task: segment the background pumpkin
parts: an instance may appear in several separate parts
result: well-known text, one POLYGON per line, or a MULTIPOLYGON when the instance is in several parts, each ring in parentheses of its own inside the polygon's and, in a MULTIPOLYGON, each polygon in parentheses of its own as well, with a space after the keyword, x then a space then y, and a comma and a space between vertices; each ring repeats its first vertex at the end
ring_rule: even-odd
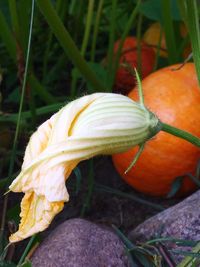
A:
MULTIPOLYGON (((157 53, 157 50, 159 46, 159 41, 160 43, 160 48, 159 55, 162 57, 166 57, 167 59, 168 55, 166 41, 164 30, 159 22, 156 22, 150 25, 150 26, 145 32, 143 36, 143 41, 154 49, 155 53, 157 53), (161 41, 160 39, 161 36, 161 41)), ((180 23, 179 26, 180 35, 183 39, 187 37, 188 33, 188 31, 186 27, 183 23, 180 23)), ((191 45, 189 44, 187 44, 183 52, 183 58, 187 58, 191 52, 191 45)))
MULTIPOLYGON (((131 73, 130 69, 134 70, 135 66, 138 70, 141 67, 141 74, 142 78, 144 78, 152 72, 154 67, 156 56, 156 55, 152 47, 148 46, 145 42, 141 41, 139 45, 137 38, 129 36, 125 40, 123 45, 121 54, 119 62, 120 65, 117 71, 115 79, 114 92, 119 92, 123 94, 127 95, 131 89, 135 86, 136 82, 134 75, 131 73), (138 47, 140 44, 141 53, 140 55, 142 59, 138 58, 138 47), (140 67, 139 61, 140 63, 141 61, 141 65, 140 67)), ((120 40, 116 41, 116 42, 114 46, 114 53, 116 54, 118 49, 120 40)))
MULTIPOLYGON (((150 195, 161 196, 166 196, 169 192, 172 186, 173 181, 179 176, 184 176, 188 173, 196 174, 195 173, 200 156, 200 149, 186 141, 164 132, 161 132, 146 143, 145 148, 142 154, 134 167, 126 174, 123 174, 129 165, 137 152, 138 148, 134 148, 125 153, 113 155, 113 161, 116 168, 125 181, 138 190, 150 195)), ((200 89, 198 84, 194 65, 191 63, 187 63, 179 70, 173 70, 180 66, 176 65, 161 69, 151 74, 142 81, 144 95, 145 105, 161 119, 161 121, 172 125, 176 127, 187 131, 195 135, 200 137, 200 89)), ((185 194, 190 192, 195 189, 195 184, 188 177, 184 177, 179 194, 185 194)), ((137 89, 130 92, 129 97, 135 100, 138 99, 137 89)))

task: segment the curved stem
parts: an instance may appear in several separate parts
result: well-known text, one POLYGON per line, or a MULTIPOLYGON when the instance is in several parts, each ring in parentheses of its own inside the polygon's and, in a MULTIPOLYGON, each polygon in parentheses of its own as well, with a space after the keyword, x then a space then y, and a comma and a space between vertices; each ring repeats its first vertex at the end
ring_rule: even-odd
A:
POLYGON ((200 138, 197 137, 183 130, 181 130, 177 128, 172 126, 165 123, 160 122, 161 124, 161 130, 165 132, 169 133, 178 137, 184 139, 193 144, 199 147, 200 147, 200 138))
POLYGON ((124 173, 127 174, 132 168, 136 163, 142 153, 144 149, 145 143, 144 143, 140 145, 139 148, 139 149, 134 158, 128 167, 125 171, 124 173))

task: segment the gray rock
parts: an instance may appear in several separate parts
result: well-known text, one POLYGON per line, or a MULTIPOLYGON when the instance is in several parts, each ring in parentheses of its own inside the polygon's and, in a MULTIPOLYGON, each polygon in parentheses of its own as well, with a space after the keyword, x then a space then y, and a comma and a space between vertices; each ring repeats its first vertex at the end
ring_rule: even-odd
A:
POLYGON ((31 258, 32 266, 37 267, 129 267, 128 259, 125 252, 123 244, 116 234, 113 231, 106 227, 102 227, 88 221, 81 219, 70 219, 57 227, 40 245, 36 250, 31 258))
MULTIPOLYGON (((134 230, 130 232, 129 237, 132 241, 137 243, 142 242, 156 238, 161 237, 170 237, 187 240, 200 241, 200 190, 195 193, 184 200, 178 204, 163 211, 154 216, 137 226, 134 230)), ((190 247, 184 247, 178 246, 173 242, 166 242, 166 249, 171 250, 171 254, 174 258, 177 264, 183 257, 176 255, 178 254, 173 253, 173 249, 184 250, 190 250, 190 247)))

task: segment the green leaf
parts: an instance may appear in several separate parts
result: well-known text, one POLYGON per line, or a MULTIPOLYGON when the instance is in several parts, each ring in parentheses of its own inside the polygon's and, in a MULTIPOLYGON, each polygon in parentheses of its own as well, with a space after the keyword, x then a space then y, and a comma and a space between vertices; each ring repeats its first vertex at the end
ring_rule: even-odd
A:
POLYGON ((183 176, 179 176, 181 177, 178 177, 173 181, 170 192, 168 193, 167 198, 169 198, 174 197, 177 192, 178 192, 181 187, 183 180, 183 176))
MULTIPOLYGON (((140 7, 140 12, 146 16, 147 18, 158 21, 162 22, 162 1, 154 0, 147 0, 142 3, 140 7)), ((177 3, 175 0, 171 0, 171 11, 172 19, 175 20, 181 20, 181 18, 180 13, 178 8, 177 3)))

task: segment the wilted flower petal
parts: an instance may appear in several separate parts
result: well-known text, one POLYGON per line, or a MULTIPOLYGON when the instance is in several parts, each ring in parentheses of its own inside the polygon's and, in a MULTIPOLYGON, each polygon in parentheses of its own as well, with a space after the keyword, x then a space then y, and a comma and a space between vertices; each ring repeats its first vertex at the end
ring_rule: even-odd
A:
POLYGON ((33 192, 29 193, 26 193, 22 200, 21 205, 21 210, 20 217, 22 218, 19 226, 19 230, 15 233, 11 235, 9 239, 11 243, 12 242, 16 242, 28 237, 47 228, 56 214, 60 212, 63 208, 64 204, 64 202, 50 202, 43 196, 39 196, 37 195, 33 192))
MULTIPOLYGON (((15 241, 18 241, 16 236, 20 236, 19 240, 45 229, 61 207, 59 203, 67 202, 69 198, 65 184, 66 180, 80 161, 90 158, 99 154, 112 154, 122 152, 134 146, 142 143, 152 136, 152 130, 158 122, 157 118, 139 104, 124 96, 110 93, 96 93, 76 100, 68 104, 39 127, 37 131, 32 136, 26 149, 21 172, 10 186, 10 190, 17 192, 25 192, 26 206, 23 204, 21 216, 22 218, 19 230, 15 235, 15 241), (29 214, 29 210, 35 206, 37 201, 37 208, 43 201, 47 206, 50 205, 54 212, 48 212, 48 221, 44 215, 44 222, 39 216, 41 212, 33 214, 24 219, 25 214, 29 214), (52 208, 55 204, 55 210, 52 208)), ((12 237, 9 241, 14 242, 12 237)), ((46 208, 42 212, 46 213, 46 208)))

